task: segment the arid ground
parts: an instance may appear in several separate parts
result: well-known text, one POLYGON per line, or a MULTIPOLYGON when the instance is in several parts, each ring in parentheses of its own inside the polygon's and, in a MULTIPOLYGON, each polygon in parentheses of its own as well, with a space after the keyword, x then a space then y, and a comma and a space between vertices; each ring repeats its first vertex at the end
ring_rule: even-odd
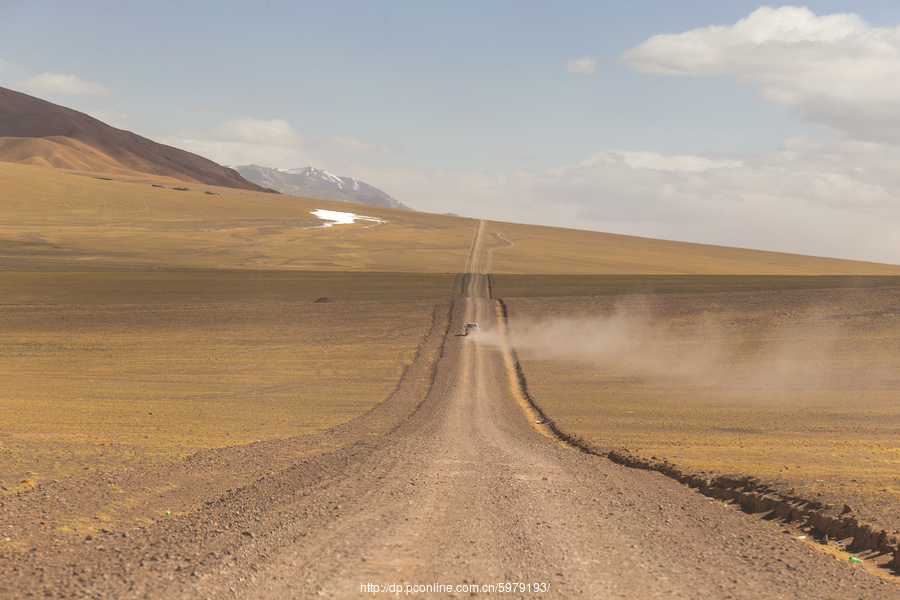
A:
POLYGON ((752 516, 653 470, 627 468, 598 454, 647 459, 712 482, 717 476, 752 477, 773 497, 807 510, 815 499, 842 518, 892 532, 897 428, 898 267, 505 224, 208 187, 177 191, 167 182, 0 164, 10 191, 0 198, 0 378, 0 480, 0 597, 370 597, 377 585, 400 584, 400 595, 379 587, 374 596, 459 597, 509 590, 511 597, 898 598, 900 587, 890 578, 892 553, 821 542, 820 534, 768 511, 752 516), (328 227, 311 210, 353 211, 378 220, 328 227), (476 321, 483 332, 462 337, 464 323, 476 321))
POLYGON ((578 297, 508 299, 512 337, 533 398, 558 427, 600 452, 623 450, 653 460, 667 460, 682 469, 707 477, 751 475, 783 492, 841 507, 846 503, 870 522, 890 531, 900 531, 897 509, 900 491, 898 435, 900 431, 900 356, 900 287, 875 287, 578 297))
POLYGON ((320 432, 367 412, 392 392, 435 319, 435 306, 452 292, 453 276, 432 275, 289 272, 285 273, 205 271, 27 271, 19 269, 1 271, 5 286, 0 292, 4 337, 0 347, 0 378, 4 381, 0 419, 0 484, 8 491, 26 489, 38 481, 83 473, 180 460, 200 450, 320 432), (384 298, 384 290, 406 289, 404 300, 384 298))

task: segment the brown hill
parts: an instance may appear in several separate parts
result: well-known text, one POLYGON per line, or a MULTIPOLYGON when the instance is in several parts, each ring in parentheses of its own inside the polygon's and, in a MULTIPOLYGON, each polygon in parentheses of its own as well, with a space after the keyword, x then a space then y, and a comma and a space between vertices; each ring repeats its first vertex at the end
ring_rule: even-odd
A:
MULTIPOLYGON (((136 173, 133 169, 126 168, 119 162, 74 139, 58 136, 47 138, 0 137, 0 161, 89 172, 99 172, 109 174, 132 175, 136 173)), ((183 177, 177 181, 185 180, 183 177)))
POLYGON ((235 171, 224 167, 210 160, 189 152, 154 142, 131 132, 114 128, 83 113, 5 88, 0 88, 0 161, 119 174, 142 173, 189 182, 258 191, 271 191, 246 180, 235 171))

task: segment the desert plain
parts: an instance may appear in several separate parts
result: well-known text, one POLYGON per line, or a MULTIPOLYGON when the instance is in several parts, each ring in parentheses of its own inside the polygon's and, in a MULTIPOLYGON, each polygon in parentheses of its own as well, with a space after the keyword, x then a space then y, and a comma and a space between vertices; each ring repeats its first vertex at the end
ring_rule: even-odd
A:
MULTIPOLYGON (((456 424, 467 417, 428 399, 433 387, 472 389, 486 398, 516 384, 506 373, 484 370, 485 387, 441 370, 444 354, 478 374, 478 356, 517 369, 530 401, 549 424, 527 424, 552 438, 556 433, 595 455, 622 451, 706 478, 751 478, 781 497, 843 512, 888 534, 899 533, 898 494, 900 267, 501 223, 235 190, 124 175, 103 175, 0 163, 5 188, 0 196, 0 452, 5 564, 17 574, 1 592, 10 598, 67 587, 75 595, 123 594, 150 598, 161 576, 185 586, 202 577, 207 594, 253 596, 250 575, 260 559, 253 517, 274 531, 289 518, 276 500, 289 495, 279 476, 309 482, 319 469, 330 477, 369 453, 379 460, 373 474, 400 459, 366 450, 373 439, 412 426, 446 410, 456 424), (204 567, 162 570, 163 559, 147 549, 178 532, 193 532, 191 552, 213 537, 204 567), (161 561, 137 576, 144 560, 122 558, 111 571, 117 586, 97 580, 110 546, 161 561), (240 505, 240 530, 226 528, 217 510, 250 494, 240 505), (86 573, 59 549, 75 540, 89 547, 86 573), (333 225, 313 214, 317 210, 355 212, 369 219, 333 225), (479 317, 485 331, 468 342, 452 326, 479 317), (259 516, 260 493, 277 508, 259 516), (494 317, 501 301, 506 319, 494 317)), ((516 485, 540 486, 543 479, 510 449, 485 446, 481 452, 517 474, 499 505, 520 512, 516 485)), ((328 524, 371 498, 335 484, 311 510, 328 524)), ((302 589, 340 597, 342 568, 318 565, 303 549, 290 557, 332 577, 309 575, 302 589)), ((543 573, 569 595, 628 590, 608 582, 584 587, 563 567, 543 573)), ((361 556, 373 573, 418 568, 421 559, 361 556)), ((878 598, 900 594, 896 584, 831 574, 848 587, 861 586, 878 598)), ((785 578, 749 564, 747 597, 765 597, 765 583, 785 578)), ((860 546, 857 554, 888 578, 892 554, 860 546)), ((475 460, 462 451, 413 470, 406 494, 439 463, 475 460)), ((575 483, 551 479, 549 494, 579 498, 575 483)), ((855 539, 851 537, 825 548, 844 560, 855 539)), ((334 566, 354 552, 338 544, 326 552, 334 566)), ((458 556, 446 558, 454 568, 487 572, 458 556)), ((532 413, 505 408, 502 419, 526 421, 532 413)), ((409 504, 439 509, 440 493, 409 504)), ((671 593, 656 573, 652 596, 671 593)), ((499 501, 474 495, 486 512, 499 501)), ((492 552, 481 540, 473 540, 479 556, 492 552)), ((424 544, 418 551, 440 557, 440 549, 424 544)), ((404 519, 428 520, 420 507, 404 519)), ((409 456, 434 452, 412 444, 409 456)), ((468 471, 455 468, 434 484, 468 471)), ((288 587, 266 587, 272 598, 288 587)), ((476 431, 482 440, 502 431, 476 431)), ((170 541, 165 560, 177 560, 170 541)))

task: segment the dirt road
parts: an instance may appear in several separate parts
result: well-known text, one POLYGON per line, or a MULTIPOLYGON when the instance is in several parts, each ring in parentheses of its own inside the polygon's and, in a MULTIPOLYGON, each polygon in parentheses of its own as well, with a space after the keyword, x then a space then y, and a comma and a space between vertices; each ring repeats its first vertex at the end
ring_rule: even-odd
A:
MULTIPOLYGON (((526 420, 509 391, 509 380, 499 351, 455 335, 447 341, 432 394, 413 417, 334 478, 318 482, 308 504, 320 507, 320 519, 303 521, 304 535, 298 543, 266 550, 268 566, 247 586, 236 590, 239 597, 390 597, 382 586, 399 583, 403 596, 411 586, 442 584, 441 593, 412 593, 412 597, 468 597, 473 590, 481 595, 506 597, 667 598, 899 598, 900 589, 778 532, 773 526, 750 518, 653 473, 632 470, 564 448, 538 433, 526 420), (526 590, 510 594, 488 593, 500 583, 526 583, 526 590)), ((463 323, 475 320, 487 329, 497 326, 494 302, 470 297, 458 305, 451 331, 460 331, 463 323)))
MULTIPOLYGON (((900 587, 825 554, 763 522, 712 501, 656 473, 630 470, 603 459, 564 448, 539 432, 525 416, 512 393, 508 368, 499 349, 460 335, 466 322, 477 322, 487 331, 498 328, 497 303, 485 297, 484 277, 471 273, 459 288, 468 292, 453 303, 449 330, 430 378, 429 391, 417 408, 395 418, 397 425, 385 435, 359 435, 341 446, 340 433, 291 468, 230 493, 192 513, 122 535, 90 536, 82 543, 34 551, 44 559, 31 561, 16 554, 16 580, 28 585, 6 592, 54 590, 60 595, 167 598, 179 597, 298 598, 408 597, 599 598, 900 598, 900 587)), ((381 410, 403 400, 402 388, 381 410)))
POLYGON ((469 254, 465 267, 465 273, 480 273, 479 267, 483 250, 484 232, 486 224, 485 220, 479 220, 477 224, 469 254))

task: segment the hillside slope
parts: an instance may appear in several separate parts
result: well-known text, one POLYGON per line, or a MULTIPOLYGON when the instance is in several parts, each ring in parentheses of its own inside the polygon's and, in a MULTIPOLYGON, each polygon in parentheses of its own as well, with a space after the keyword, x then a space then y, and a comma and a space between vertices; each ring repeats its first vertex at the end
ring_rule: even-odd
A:
MULTIPOLYGON (((46 167, 0 163, 3 192, 0 196, 0 266, 71 264, 385 272, 458 273, 464 268, 479 221, 474 219, 218 187, 180 184, 144 177, 66 173, 46 167), (337 224, 337 215, 361 214, 356 223, 337 224)), ((686 243, 576 230, 485 221, 476 271, 493 274, 532 273, 580 274, 741 275, 900 275, 900 266, 686 243)))
POLYGON ((189 152, 154 142, 131 132, 114 128, 86 114, 8 89, 0 88, 0 161, 100 172, 125 174, 142 173, 192 183, 198 183, 258 191, 268 190, 241 177, 236 171, 224 167, 210 160, 189 152))

